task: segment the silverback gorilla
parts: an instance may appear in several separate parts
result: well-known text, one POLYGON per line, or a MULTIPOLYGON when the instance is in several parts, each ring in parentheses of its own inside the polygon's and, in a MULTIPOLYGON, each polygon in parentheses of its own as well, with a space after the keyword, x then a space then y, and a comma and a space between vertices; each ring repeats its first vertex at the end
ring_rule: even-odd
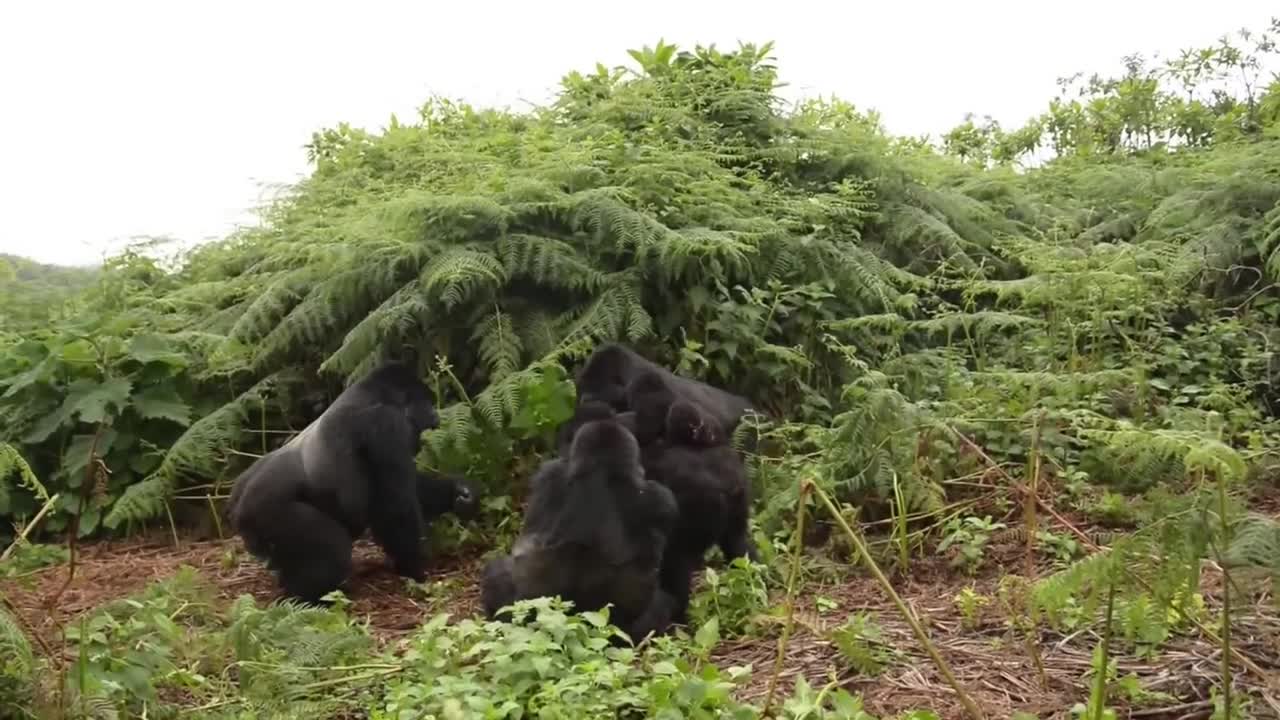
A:
POLYGON ((494 619, 502 608, 522 599, 557 596, 572 602, 576 610, 595 610, 611 603, 610 621, 637 642, 650 632, 661 633, 669 626, 673 598, 659 588, 659 568, 677 509, 671 492, 661 485, 645 479, 640 463, 640 450, 632 433, 619 420, 605 418, 584 421, 574 434, 567 455, 545 462, 533 476, 524 525, 510 556, 494 559, 484 569, 481 594, 485 615, 494 619))
POLYGON ((470 514, 475 499, 471 488, 457 478, 443 478, 416 472, 415 459, 423 432, 440 424, 426 387, 407 366, 389 362, 343 391, 319 417, 283 446, 259 458, 235 481, 230 500, 230 521, 252 555, 266 561, 287 594, 310 603, 340 586, 350 573, 352 544, 369 527, 398 574, 420 580, 425 576, 422 540, 428 520, 447 512, 470 514))
POLYGON ((679 517, 665 551, 661 573, 661 585, 674 599, 673 622, 683 622, 690 598, 692 573, 703 563, 706 550, 718 544, 727 560, 745 556, 755 561, 758 553, 749 538, 750 496, 749 481, 742 459, 728 443, 728 438, 714 417, 689 400, 679 398, 658 373, 645 372, 638 375, 628 390, 628 402, 635 415, 636 434, 642 446, 642 462, 646 476, 670 489, 678 505, 679 517))

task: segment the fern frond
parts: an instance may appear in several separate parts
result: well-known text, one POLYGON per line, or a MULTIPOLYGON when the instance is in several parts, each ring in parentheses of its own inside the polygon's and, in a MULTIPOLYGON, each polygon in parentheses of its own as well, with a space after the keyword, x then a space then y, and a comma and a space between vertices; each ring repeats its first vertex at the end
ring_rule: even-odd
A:
POLYGON ((972 270, 975 265, 968 252, 977 248, 962 237, 943 220, 918 207, 906 205, 894 205, 885 209, 888 213, 888 241, 898 252, 939 263, 949 263, 964 269, 972 270))
POLYGON ((1269 574, 1273 583, 1280 584, 1280 521, 1258 513, 1251 513, 1244 518, 1233 531, 1232 542, 1224 554, 1223 559, 1227 567, 1250 568, 1258 568, 1269 574))
POLYGON ((596 292, 605 282, 605 275, 586 262, 572 245, 561 240, 520 234, 514 234, 502 237, 497 244, 497 252, 503 263, 509 278, 528 277, 542 286, 586 293, 596 292))
POLYGON ((159 514, 179 481, 185 477, 211 477, 216 475, 223 460, 225 449, 234 445, 253 405, 262 402, 272 389, 287 378, 285 373, 276 373, 265 378, 214 412, 194 422, 167 451, 159 467, 142 481, 126 488, 103 521, 107 527, 114 528, 123 522, 141 522, 159 514))
POLYGON ((8 443, 0 442, 0 508, 8 508, 8 489, 6 483, 12 475, 17 475, 17 486, 24 488, 31 492, 42 502, 49 500, 49 494, 45 486, 39 481, 34 471, 16 448, 8 443))
POLYGON ((482 293, 492 293, 505 284, 507 278, 506 269, 499 260, 490 255, 470 249, 458 247, 449 249, 433 258, 423 270, 419 280, 419 285, 428 298, 442 304, 445 311, 449 311, 468 301, 474 300, 482 293))
POLYGON ((259 339, 276 326, 283 317, 306 296, 320 268, 312 267, 303 267, 287 274, 268 285, 246 309, 229 333, 230 338, 246 343, 251 343, 259 339))
POLYGON ((396 318, 412 314, 412 310, 421 300, 422 290, 416 278, 397 290, 347 332, 342 344, 319 365, 322 372, 351 372, 374 353, 395 322, 396 318))
POLYGON ((487 371, 490 383, 497 382, 519 369, 523 350, 520 337, 513 329, 511 317, 498 308, 493 311, 476 325, 471 337, 475 343, 478 360, 487 371))

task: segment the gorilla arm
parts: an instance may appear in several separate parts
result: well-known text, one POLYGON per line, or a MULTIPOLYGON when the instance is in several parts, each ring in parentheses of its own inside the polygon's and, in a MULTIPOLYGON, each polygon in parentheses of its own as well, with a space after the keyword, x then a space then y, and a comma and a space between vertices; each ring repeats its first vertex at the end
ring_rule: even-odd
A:
POLYGON ((473 517, 477 509, 475 493, 467 482, 460 477, 440 474, 417 472, 416 479, 418 500, 422 511, 424 523, 445 514, 452 513, 462 519, 473 517))
POLYGON ((425 529, 418 493, 418 476, 414 460, 414 450, 419 441, 400 410, 383 405, 372 408, 361 421, 361 444, 364 459, 370 468, 369 509, 369 522, 375 539, 390 558, 397 573, 418 580, 423 580, 425 559, 420 542, 425 529))

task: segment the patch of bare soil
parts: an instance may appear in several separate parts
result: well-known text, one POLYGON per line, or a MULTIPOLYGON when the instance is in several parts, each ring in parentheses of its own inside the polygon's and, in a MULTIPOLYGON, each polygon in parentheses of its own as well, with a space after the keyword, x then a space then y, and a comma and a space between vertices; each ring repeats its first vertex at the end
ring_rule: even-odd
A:
MULTIPOLYGON (((250 594, 262 605, 283 597, 270 572, 246 552, 239 540, 173 543, 169 536, 157 535, 139 539, 99 542, 80 548, 73 579, 67 583, 68 566, 51 567, 13 579, 0 579, 0 595, 16 614, 27 630, 47 648, 61 645, 61 629, 87 611, 137 592, 150 583, 170 577, 188 565, 214 586, 219 600, 228 604, 242 594, 250 594)), ((391 570, 378 546, 363 539, 353 549, 353 574, 343 589, 351 600, 353 616, 367 620, 374 635, 384 643, 406 635, 428 616, 447 611, 456 617, 477 612, 479 560, 448 557, 433 557, 426 583, 446 581, 452 590, 430 598, 415 597, 406 588, 406 581, 391 570)))
MULTIPOLYGON (((1100 639, 1090 630, 1064 636, 1044 629, 1037 639, 1041 663, 1036 664, 1024 637, 1010 631, 994 598, 971 624, 965 622, 953 599, 961 589, 972 584, 976 592, 991 597, 1002 574, 1023 571, 1020 543, 1008 534, 992 542, 985 571, 974 579, 956 574, 941 557, 915 562, 910 577, 894 580, 896 591, 921 621, 964 688, 990 718, 1006 718, 1017 709, 1044 718, 1067 718, 1072 704, 1087 700, 1091 652, 1100 639)), ((795 626, 781 664, 777 693, 784 698, 801 675, 816 689, 834 683, 864 697, 868 711, 883 717, 911 709, 931 709, 945 719, 965 717, 962 707, 886 594, 864 573, 852 567, 839 581, 813 582, 797 592, 795 626), (896 649, 897 656, 876 676, 860 675, 838 651, 831 634, 852 612, 867 611, 883 631, 885 644, 896 649), (835 610, 819 611, 817 597, 836 601, 835 610)), ((247 592, 264 604, 281 596, 270 574, 244 551, 239 541, 174 543, 167 535, 147 539, 98 543, 82 548, 74 578, 66 587, 67 567, 48 568, 21 578, 0 580, 0 595, 50 656, 61 646, 60 628, 94 607, 136 592, 150 582, 172 576, 183 566, 192 566, 214 585, 223 603, 247 592)), ((377 546, 362 541, 355 546, 355 574, 344 589, 353 602, 352 614, 366 620, 381 643, 395 642, 436 612, 449 612, 454 618, 477 614, 479 558, 435 557, 428 582, 446 581, 446 587, 428 598, 409 592, 403 579, 392 573, 377 546)), ((1207 698, 1221 668, 1219 650, 1205 638, 1193 636, 1170 641, 1155 659, 1118 654, 1120 674, 1136 673, 1146 691, 1168 694, 1159 702, 1121 710, 1121 717, 1204 719, 1212 709, 1207 698)), ((1236 664, 1236 683, 1253 698, 1252 716, 1280 718, 1280 616, 1271 600, 1260 596, 1252 607, 1237 601, 1234 629, 1236 647, 1252 662, 1252 669, 1236 664)), ((719 666, 752 665, 752 678, 740 692, 741 698, 760 703, 766 697, 777 654, 782 620, 770 619, 762 637, 723 642, 713 656, 719 666)), ((1221 578, 1211 569, 1204 574, 1211 607, 1221 578)))

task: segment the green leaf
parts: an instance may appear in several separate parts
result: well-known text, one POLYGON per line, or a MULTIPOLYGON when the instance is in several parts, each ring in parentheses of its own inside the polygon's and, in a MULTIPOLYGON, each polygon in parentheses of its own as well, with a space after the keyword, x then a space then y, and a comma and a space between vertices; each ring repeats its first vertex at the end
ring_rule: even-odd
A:
POLYGON ((161 362, 176 367, 185 367, 188 363, 187 358, 171 348, 167 339, 159 335, 146 333, 134 336, 129 343, 128 356, 141 363, 161 362))
POLYGON ((186 404, 178 394, 176 389, 168 383, 149 387, 132 397, 133 408, 141 417, 149 419, 165 419, 170 420, 184 427, 189 425, 192 411, 190 406, 186 404))
POLYGON ((91 505, 86 507, 81 515, 77 533, 78 538, 84 538, 88 536, 98 529, 102 515, 101 508, 91 505))
POLYGON ((72 365, 81 365, 89 367, 96 366, 98 359, 98 352, 94 345, 86 340, 81 339, 68 342, 57 349, 56 355, 65 363, 72 365))
POLYGON ((695 642, 697 647, 701 650, 708 651, 715 647, 720 637, 718 619, 713 617, 699 628, 695 636, 695 642))
POLYGON ((40 418, 22 439, 23 444, 37 444, 43 442, 72 418, 73 410, 65 402, 60 408, 40 418))
POLYGON ((67 478, 68 487, 76 488, 81 486, 91 451, 95 452, 98 457, 105 457, 110 451, 118 436, 114 429, 105 428, 98 439, 97 447, 93 447, 94 434, 80 434, 75 436, 67 443, 58 472, 67 478))
POLYGON ((107 420, 110 416, 108 405, 113 405, 117 412, 127 406, 132 384, 127 378, 112 378, 100 384, 90 380, 74 382, 67 400, 78 414, 81 421, 89 423, 97 423, 107 420))
POLYGON ((46 381, 50 371, 50 362, 48 358, 27 371, 0 381, 0 383, 8 386, 6 392, 0 397, 7 398, 16 394, 38 382, 46 381))

